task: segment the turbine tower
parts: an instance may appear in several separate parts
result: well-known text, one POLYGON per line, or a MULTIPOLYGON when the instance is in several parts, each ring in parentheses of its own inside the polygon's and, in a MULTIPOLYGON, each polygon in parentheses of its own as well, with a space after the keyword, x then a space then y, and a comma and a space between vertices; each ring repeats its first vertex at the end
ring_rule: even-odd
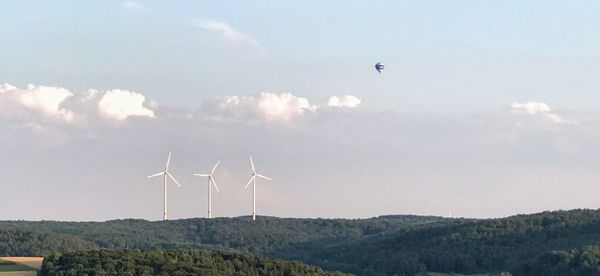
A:
POLYGON ((184 188, 183 187, 173 176, 168 170, 171 156, 171 151, 169 151, 165 170, 162 172, 157 173, 146 177, 150 178, 163 175, 164 179, 164 206, 163 219, 166 220, 168 219, 167 212, 167 177, 171 178, 180 188, 184 188))
POLYGON ((246 190, 251 183, 253 184, 253 206, 252 219, 255 220, 256 218, 256 177, 259 177, 268 180, 272 180, 272 179, 263 175, 257 173, 251 156, 249 156, 252 169, 251 177, 248 183, 245 187, 246 190))
POLYGON ((208 218, 212 218, 211 209, 211 193, 212 187, 212 183, 217 191, 218 192, 220 192, 216 183, 213 175, 220 162, 220 160, 217 161, 217 162, 210 173, 211 174, 193 174, 194 176, 198 176, 207 177, 208 181, 208 218))

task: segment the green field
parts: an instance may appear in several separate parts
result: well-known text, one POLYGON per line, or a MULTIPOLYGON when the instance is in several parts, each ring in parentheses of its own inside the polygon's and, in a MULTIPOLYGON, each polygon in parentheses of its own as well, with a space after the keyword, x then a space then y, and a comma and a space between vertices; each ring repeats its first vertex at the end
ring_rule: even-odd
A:
POLYGON ((13 262, 0 259, 0 272, 6 272, 25 271, 36 271, 36 269, 31 267, 13 262))

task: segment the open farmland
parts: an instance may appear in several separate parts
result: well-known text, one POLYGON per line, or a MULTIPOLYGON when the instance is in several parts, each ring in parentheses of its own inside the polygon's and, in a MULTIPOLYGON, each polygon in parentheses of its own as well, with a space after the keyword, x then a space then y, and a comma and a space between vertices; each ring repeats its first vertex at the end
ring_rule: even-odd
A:
POLYGON ((22 276, 37 275, 37 271, 40 269, 43 259, 42 257, 0 257, 0 276, 22 276))

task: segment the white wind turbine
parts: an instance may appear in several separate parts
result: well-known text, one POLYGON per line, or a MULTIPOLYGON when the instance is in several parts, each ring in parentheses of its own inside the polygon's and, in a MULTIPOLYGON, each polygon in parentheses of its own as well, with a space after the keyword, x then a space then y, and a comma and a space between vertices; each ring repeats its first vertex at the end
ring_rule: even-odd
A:
POLYGON ((257 173, 255 169, 253 161, 251 156, 249 156, 251 164, 252 170, 251 177, 248 183, 245 187, 246 190, 251 183, 253 184, 253 206, 252 219, 255 220, 256 216, 256 177, 258 177, 263 178, 267 180, 272 180, 272 179, 263 175, 257 173))
POLYGON ((218 192, 220 192, 216 183, 213 175, 220 162, 220 160, 217 161, 217 162, 210 173, 211 174, 193 174, 194 176, 198 176, 207 177, 208 179, 208 218, 211 218, 211 193, 212 187, 212 183, 217 191, 218 192))
POLYGON ((168 172, 171 155, 171 151, 169 151, 168 157, 165 170, 162 172, 157 173, 146 177, 150 178, 163 175, 164 179, 164 211, 163 216, 164 220, 168 220, 167 211, 167 176, 173 180, 180 188, 184 188, 183 187, 172 175, 169 171, 168 172))

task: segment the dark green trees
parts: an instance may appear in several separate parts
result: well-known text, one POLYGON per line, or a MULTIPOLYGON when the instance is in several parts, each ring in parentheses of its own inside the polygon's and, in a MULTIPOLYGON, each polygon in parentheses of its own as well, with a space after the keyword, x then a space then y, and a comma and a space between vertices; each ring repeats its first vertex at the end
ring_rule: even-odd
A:
POLYGON ((103 222, 0 222, 0 255, 44 255, 54 251, 63 252, 93 248, 113 249, 128 248, 144 250, 161 249, 222 249, 227 248, 260 256, 290 260, 297 260, 329 270, 335 270, 363 275, 414 275, 425 271, 470 274, 511 272, 515 275, 597 275, 598 260, 597 247, 600 243, 600 210, 571 210, 522 215, 499 219, 474 220, 470 219, 445 219, 437 217, 393 216, 355 220, 333 219, 290 219, 262 217, 253 222, 247 217, 234 218, 198 219, 152 222, 141 220, 123 220, 103 222))
POLYGON ((299 262, 279 260, 273 260, 244 254, 224 252, 220 251, 200 249, 201 250, 152 250, 148 251, 130 250, 96 250, 62 254, 53 254, 45 259, 42 268, 42 275, 276 275, 280 276, 295 275, 345 275, 337 272, 329 273, 324 271, 320 268, 303 264, 299 262))
POLYGON ((59 233, 38 232, 15 230, 4 230, 0 229, 0 256, 42 256, 47 255, 53 252, 66 252, 78 250, 86 250, 96 248, 96 245, 90 242, 85 241, 75 236, 64 235, 59 233))

